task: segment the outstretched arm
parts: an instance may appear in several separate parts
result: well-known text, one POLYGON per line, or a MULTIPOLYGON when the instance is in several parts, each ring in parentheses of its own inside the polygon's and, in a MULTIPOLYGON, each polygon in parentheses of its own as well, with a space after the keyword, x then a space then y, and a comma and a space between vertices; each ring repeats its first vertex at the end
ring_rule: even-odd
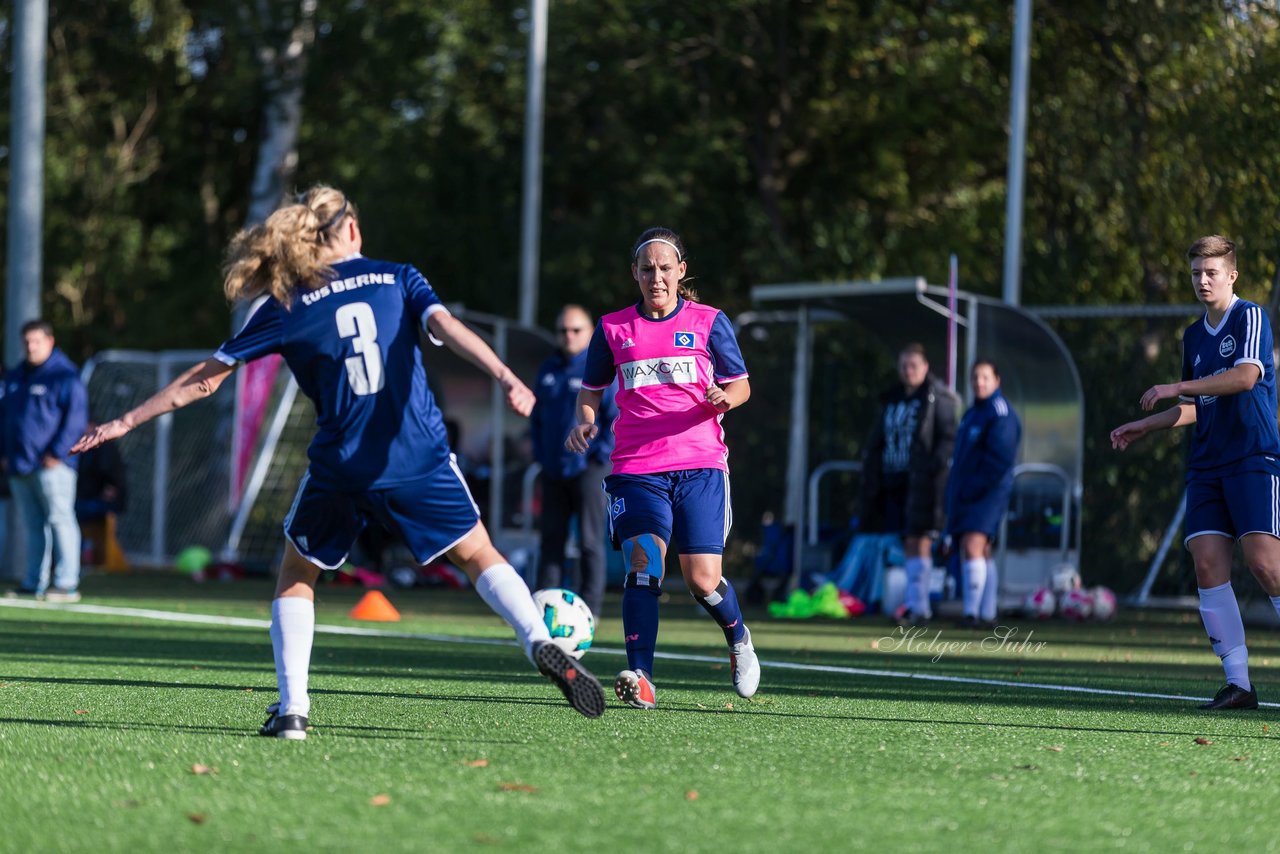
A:
POLYGON ((80 453, 121 437, 136 427, 156 417, 176 410, 213 394, 234 369, 234 365, 228 365, 214 358, 210 358, 191 367, 163 389, 123 416, 88 430, 70 449, 70 453, 80 453))
POLYGON ((1181 402, 1176 405, 1146 418, 1124 424, 1114 429, 1110 435, 1113 449, 1124 450, 1135 441, 1154 431, 1180 427, 1195 423, 1196 419, 1196 412, 1194 404, 1181 402))
POLYGON ((437 311, 430 315, 427 322, 430 333, 454 352, 466 359, 499 382, 506 394, 508 405, 521 416, 528 416, 532 410, 535 398, 533 393, 479 336, 466 327, 460 320, 447 312, 437 311))

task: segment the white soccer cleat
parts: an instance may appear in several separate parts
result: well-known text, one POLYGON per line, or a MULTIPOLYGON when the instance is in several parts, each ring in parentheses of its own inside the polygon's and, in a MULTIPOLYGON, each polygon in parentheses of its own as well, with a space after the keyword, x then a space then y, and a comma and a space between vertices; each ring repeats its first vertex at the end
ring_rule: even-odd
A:
POLYGON ((744 639, 740 642, 730 646, 730 662, 733 673, 733 683, 736 691, 741 697, 750 698, 756 693, 759 685, 761 672, 759 660, 752 644, 750 631, 744 627, 744 639))

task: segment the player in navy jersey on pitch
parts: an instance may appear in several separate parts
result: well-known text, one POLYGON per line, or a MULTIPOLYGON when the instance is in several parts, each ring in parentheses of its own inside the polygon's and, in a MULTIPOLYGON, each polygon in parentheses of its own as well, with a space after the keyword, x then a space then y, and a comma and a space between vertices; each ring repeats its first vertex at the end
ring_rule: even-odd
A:
POLYGON ((1199 238, 1188 250, 1193 287, 1207 314, 1184 332, 1182 382, 1152 386, 1140 399, 1143 410, 1152 410, 1160 400, 1178 398, 1174 407, 1116 428, 1111 434, 1113 447, 1122 450, 1149 432, 1195 424, 1187 468, 1185 543, 1194 561, 1202 619, 1214 650, 1222 660, 1227 683, 1203 709, 1257 709, 1257 694, 1250 681, 1244 627, 1231 582, 1233 542, 1239 539, 1247 566, 1280 613, 1280 431, 1277 427, 1277 402, 1273 356, 1273 333, 1264 309, 1235 295, 1235 244, 1222 236, 1199 238))
POLYGON ((560 688, 575 709, 591 718, 604 711, 604 693, 596 678, 554 644, 525 583, 492 544, 450 449, 442 416, 429 389, 419 351, 421 329, 501 383, 511 408, 528 416, 534 395, 482 340, 449 313, 425 278, 413 266, 364 258, 356 209, 340 190, 319 185, 271 215, 264 224, 241 232, 230 243, 223 287, 231 301, 263 299, 244 326, 210 358, 196 365, 128 414, 90 429, 71 450, 79 453, 124 435, 144 422, 213 394, 238 364, 272 353, 282 354, 298 384, 315 405, 317 432, 308 449, 310 463, 284 524, 286 547, 273 602, 271 632, 280 697, 259 733, 293 740, 305 739, 309 712, 308 673, 314 627, 314 587, 321 569, 339 567, 362 528, 371 521, 399 532, 417 561, 427 564, 443 554, 465 571, 484 601, 513 627, 529 659, 560 688))

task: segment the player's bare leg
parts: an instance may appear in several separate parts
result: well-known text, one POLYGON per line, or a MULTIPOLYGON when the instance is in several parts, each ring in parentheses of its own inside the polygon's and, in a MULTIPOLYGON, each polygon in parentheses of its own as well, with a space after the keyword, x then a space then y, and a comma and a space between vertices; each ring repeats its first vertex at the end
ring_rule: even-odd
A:
MULTIPOLYGON (((1214 651, 1222 661, 1227 684, 1218 691, 1213 700, 1199 707, 1206 710, 1248 709, 1257 708, 1257 696, 1249 678, 1248 657, 1244 628, 1237 600, 1230 579, 1234 542, 1228 537, 1216 534, 1205 534, 1191 538, 1187 544, 1195 565, 1202 620, 1214 651)), ((1250 551, 1256 551, 1256 547, 1246 550, 1246 561, 1250 551)))
POLYGON ((270 630, 280 700, 267 708, 268 718, 258 732, 264 736, 295 740, 305 740, 310 707, 308 691, 309 667, 314 635, 314 588, 321 569, 301 555, 291 542, 286 541, 285 553, 277 579, 275 597, 272 603, 272 621, 270 630))
POLYGON ((528 658, 542 673, 555 683, 575 710, 588 717, 597 717, 603 712, 605 703, 603 690, 595 676, 567 653, 550 641, 550 635, 541 613, 533 601, 526 583, 494 546, 483 523, 479 523, 447 553, 447 557, 466 574, 483 600, 513 628, 528 658))

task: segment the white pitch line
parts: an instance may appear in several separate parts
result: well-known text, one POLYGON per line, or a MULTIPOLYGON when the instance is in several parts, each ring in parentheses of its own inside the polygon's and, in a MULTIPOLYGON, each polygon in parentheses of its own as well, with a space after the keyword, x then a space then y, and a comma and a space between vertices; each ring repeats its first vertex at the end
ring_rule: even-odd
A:
MULTIPOLYGON (((1134 698, 1202 702, 1207 698, 1173 694, 1149 693, 1054 684, 955 676, 915 672, 814 664, 761 659, 761 665, 780 670, 833 673, 843 675, 916 680, 1134 698)), ((52 609, 97 615, 133 617, 160 621, 266 629, 271 628, 269 620, 86 604, 49 603, 17 599, 0 599, 0 606, 36 610, 52 609)), ((320 624, 315 626, 315 633, 420 640, 448 643, 517 647, 517 641, 320 624)), ((655 652, 655 658, 687 662, 722 663, 724 656, 717 656, 655 652)), ((625 656, 625 649, 591 646, 591 652, 625 656)), ((1259 707, 1280 708, 1280 703, 1260 702, 1259 707)))

